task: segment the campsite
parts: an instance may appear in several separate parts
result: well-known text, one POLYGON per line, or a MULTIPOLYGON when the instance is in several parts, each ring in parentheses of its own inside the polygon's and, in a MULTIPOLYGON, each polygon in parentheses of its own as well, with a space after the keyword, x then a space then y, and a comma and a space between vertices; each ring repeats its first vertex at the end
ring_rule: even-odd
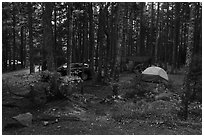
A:
MULTIPOLYGON (((6 93, 3 94, 3 134, 72 134, 99 134, 103 135, 112 134, 151 134, 149 135, 158 134, 167 134, 174 135, 178 134, 182 135, 187 134, 201 134, 201 108, 199 104, 193 103, 189 106, 189 120, 184 122, 178 119, 177 113, 179 109, 180 100, 179 95, 176 91, 181 85, 183 81, 183 75, 168 75, 169 79, 172 83, 167 86, 168 88, 164 89, 163 84, 159 84, 148 82, 142 82, 138 89, 143 89, 142 93, 140 92, 136 93, 134 92, 136 79, 136 74, 126 72, 120 75, 120 89, 117 97, 112 97, 112 88, 108 85, 93 85, 92 81, 87 81, 84 86, 84 94, 75 93, 70 97, 72 101, 64 99, 60 100, 50 101, 43 107, 33 107, 31 102, 27 99, 6 93), (20 114, 23 114, 23 120, 20 122, 13 117, 21 117, 20 114), (25 122, 22 126, 22 121, 25 122), (172 79, 177 80, 173 82, 172 79), (145 93, 144 90, 149 92, 145 93)), ((20 82, 24 82, 23 77, 27 76, 32 78, 35 76, 29 76, 25 70, 24 71, 20 71, 11 77, 9 73, 7 75, 3 75, 3 81, 5 80, 4 77, 11 82, 16 78, 20 82)), ((23 84, 13 85, 13 88, 18 88, 23 84)))
POLYGON ((202 3, 197 2, 76 2, 2 2, 2 135, 9 135, 202 135, 202 35, 202 3))

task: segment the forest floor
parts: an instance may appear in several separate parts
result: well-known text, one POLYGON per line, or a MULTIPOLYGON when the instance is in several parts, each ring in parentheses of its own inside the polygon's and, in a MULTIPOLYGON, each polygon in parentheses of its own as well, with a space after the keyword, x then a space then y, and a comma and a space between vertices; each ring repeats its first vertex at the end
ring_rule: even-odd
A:
MULTIPOLYGON (((2 134, 7 135, 16 135, 14 134, 23 135, 76 135, 189 135, 187 134, 196 135, 202 135, 202 121, 191 121, 191 120, 180 122, 180 124, 172 124, 172 125, 161 123, 156 123, 146 119, 136 118, 128 117, 130 118, 123 118, 119 120, 116 119, 120 111, 116 110, 118 106, 120 110, 120 105, 116 104, 133 104, 131 100, 127 101, 117 101, 114 103, 99 103, 104 99, 112 95, 112 91, 110 86, 106 85, 99 84, 93 83, 90 79, 90 81, 85 82, 84 94, 85 93, 84 97, 88 98, 90 101, 83 104, 78 104, 82 98, 78 97, 78 103, 74 103, 67 100, 58 100, 47 103, 44 107, 40 108, 32 108, 28 107, 30 103, 26 100, 16 97, 7 92, 4 82, 2 86, 2 103, 9 102, 13 102, 19 105, 19 107, 2 107, 2 134), (25 127, 19 127, 11 124, 16 122, 11 117, 29 112, 33 115, 32 125, 25 127)), ((29 74, 29 70, 26 69, 24 70, 8 73, 4 73, 1 78, 5 81, 10 81, 9 83, 25 80, 21 77, 29 74)), ((129 82, 135 78, 135 74, 131 73, 124 73, 120 75, 120 83, 123 85, 128 85, 129 82)), ((169 75, 169 78, 173 81, 173 85, 178 88, 182 85, 183 79, 183 75, 169 75)), ((21 90, 16 87, 16 93, 26 92, 21 90)))

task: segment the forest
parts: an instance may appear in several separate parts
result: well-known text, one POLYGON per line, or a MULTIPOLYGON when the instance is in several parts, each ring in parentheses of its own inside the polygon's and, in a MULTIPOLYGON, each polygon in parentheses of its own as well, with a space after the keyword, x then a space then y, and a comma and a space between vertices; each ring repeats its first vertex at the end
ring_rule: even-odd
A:
MULTIPOLYGON (((2 61, 3 71, 15 70, 19 67, 24 68, 28 66, 32 68, 34 64, 43 64, 43 71, 46 65, 48 70, 53 70, 66 62, 67 58, 71 57, 71 62, 88 62, 92 68, 99 74, 102 68, 113 70, 116 56, 120 57, 120 61, 129 56, 150 56, 154 63, 162 63, 171 65, 173 69, 179 68, 185 64, 186 56, 186 49, 188 42, 188 31, 190 23, 190 12, 191 8, 189 3, 119 3, 112 3, 107 3, 3 3, 2 16, 2 32, 3 36, 2 53, 2 61)), ((194 30, 193 48, 195 54, 199 56, 201 54, 202 38, 202 24, 201 3, 195 3, 194 30)), ((107 69, 104 74, 108 74, 107 69)))
MULTIPOLYGON (((202 103, 202 71, 202 2, 2 2, 2 54, 3 92, 9 90, 13 95, 12 87, 14 89, 18 86, 26 84, 24 82, 20 83, 17 79, 12 85, 8 84, 10 79, 6 77, 11 73, 12 76, 16 76, 15 72, 28 69, 29 73, 27 77, 24 73, 21 78, 35 76, 39 72, 41 77, 45 78, 51 75, 49 83, 49 93, 43 91, 43 94, 53 94, 58 95, 57 90, 65 97, 72 98, 71 94, 66 92, 73 90, 73 86, 65 88, 66 82, 57 83, 60 76, 54 75, 65 63, 67 66, 65 70, 67 76, 71 77, 73 64, 87 64, 90 70, 91 80, 86 81, 82 82, 80 92, 85 97, 85 93, 99 83, 102 87, 106 87, 110 86, 114 96, 118 96, 127 85, 125 84, 121 86, 120 80, 123 75, 128 77, 133 75, 134 90, 138 92, 128 90, 124 93, 126 98, 133 95, 138 97, 141 90, 146 91, 144 84, 139 83, 137 77, 144 69, 153 65, 163 68, 168 74, 170 80, 166 87, 181 98, 178 115, 183 120, 191 118, 190 107, 195 100, 202 103), (172 83, 177 83, 176 79, 181 76, 183 77, 182 84, 178 86, 173 85, 172 83), (135 72, 139 63, 142 67, 140 71, 135 72)), ((31 92, 39 88, 44 90, 46 84, 42 82, 31 88, 31 92)), ((43 100, 41 94, 36 102, 43 104, 48 101, 43 100)), ((86 66, 82 65, 82 72, 81 76, 83 81, 83 77, 86 70, 86 66)), ((129 132, 121 133, 117 132, 112 134, 129 134, 129 132)), ((26 134, 33 134, 28 131, 22 131, 26 134)), ((37 81, 30 81, 29 86, 37 81)), ((83 134, 92 134, 90 131, 83 134)), ((105 95, 107 92, 99 94, 105 95)), ((31 102, 35 102, 34 97, 31 102)), ((101 133, 95 132, 93 134, 99 134, 101 133)), ((137 100, 135 97, 130 99, 137 100)), ((4 92, 2 94, 4 99, 4 92)), ((117 119, 119 114, 117 113, 117 119)))

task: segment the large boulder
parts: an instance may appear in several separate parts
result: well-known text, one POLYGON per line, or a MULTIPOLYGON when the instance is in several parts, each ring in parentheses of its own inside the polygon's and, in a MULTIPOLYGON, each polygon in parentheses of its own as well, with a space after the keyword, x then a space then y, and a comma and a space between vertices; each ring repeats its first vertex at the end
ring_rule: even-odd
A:
POLYGON ((172 96, 173 96, 173 93, 169 92, 165 92, 161 93, 155 96, 155 100, 159 100, 170 101, 172 96))
POLYGON ((33 117, 31 113, 27 112, 29 113, 20 114, 11 118, 15 119, 17 122, 20 122, 18 123, 24 126, 27 126, 28 127, 32 125, 32 121, 33 117))
POLYGON ((47 97, 47 93, 49 92, 49 88, 50 88, 49 84, 45 82, 38 82, 30 86, 31 88, 29 94, 27 95, 30 100, 34 105, 39 105, 37 106, 43 105, 47 102, 48 98, 47 97))

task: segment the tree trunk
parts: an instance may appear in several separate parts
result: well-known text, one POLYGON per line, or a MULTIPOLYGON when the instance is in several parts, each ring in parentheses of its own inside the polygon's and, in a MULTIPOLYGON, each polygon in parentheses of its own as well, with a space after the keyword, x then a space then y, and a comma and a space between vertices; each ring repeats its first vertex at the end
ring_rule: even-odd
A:
POLYGON ((78 63, 79 62, 82 60, 80 60, 81 58, 81 42, 80 44, 81 38, 81 23, 80 22, 76 22, 77 24, 77 35, 76 33, 77 37, 76 39, 77 43, 77 51, 76 51, 78 54, 78 56, 75 56, 78 58, 76 59, 78 63))
POLYGON ((54 44, 53 41, 53 34, 52 25, 51 23, 52 17, 53 3, 49 2, 46 2, 45 5, 44 21, 44 43, 46 48, 47 54, 46 58, 47 64, 47 69, 50 71, 54 71, 55 65, 54 67, 55 63, 54 65, 53 49, 54 44))
POLYGON ((153 48, 154 34, 154 2, 152 2, 151 7, 151 19, 150 32, 150 37, 151 35, 150 40, 150 48, 149 53, 150 51, 150 56, 154 57, 153 56, 153 48))
MULTIPOLYGON (((88 20, 87 13, 88 15, 87 11, 87 7, 85 3, 84 6, 84 8, 85 10, 83 15, 84 17, 83 27, 84 25, 83 30, 83 46, 84 48, 83 53, 82 68, 82 79, 84 79, 84 74, 85 76, 84 69, 84 64, 88 59, 88 46, 89 48, 88 43, 88 20)), ((83 91, 84 87, 84 84, 82 83, 81 95, 82 94, 84 94, 84 89, 83 91)))
POLYGON ((199 51, 199 50, 203 50, 199 48, 199 43, 201 34, 200 36, 199 32, 199 28, 201 31, 202 29, 200 26, 200 24, 202 24, 199 19, 200 17, 201 19, 200 14, 200 4, 198 3, 196 3, 196 12, 195 10, 196 14, 195 21, 195 26, 194 41, 194 52, 195 54, 200 52, 199 51))
POLYGON ((79 30, 78 35, 79 35, 78 39, 79 47, 79 51, 80 59, 79 57, 80 61, 81 62, 82 62, 83 56, 82 57, 83 51, 83 42, 82 44, 83 40, 83 23, 81 22, 79 22, 79 30))
POLYGON ((169 43, 169 38, 170 36, 169 31, 170 33, 169 28, 170 23, 168 22, 170 22, 169 17, 169 3, 167 3, 167 20, 166 29, 167 35, 165 47, 165 53, 164 57, 165 67, 167 71, 168 60, 168 56, 167 52, 169 43))
POLYGON ((20 58, 21 64, 21 68, 24 68, 25 64, 24 56, 25 56, 24 52, 25 48, 24 44, 25 46, 24 41, 24 26, 21 26, 21 44, 20 48, 21 46, 20 51, 20 58))
POLYGON ((73 31, 72 35, 73 33, 72 37, 73 35, 72 41, 73 39, 72 44, 73 44, 72 47, 72 62, 77 62, 77 55, 78 57, 77 53, 76 55, 78 47, 76 46, 78 46, 77 43, 77 22, 73 22, 73 31))
POLYGON ((108 70, 109 56, 108 52, 111 50, 109 50, 110 46, 110 36, 109 38, 110 33, 108 29, 109 29, 109 25, 108 16, 109 12, 108 14, 108 8, 110 4, 110 2, 109 2, 105 5, 104 12, 104 22, 103 26, 104 30, 104 42, 105 44, 103 46, 103 68, 102 75, 104 79, 102 80, 104 81, 109 77, 108 74, 108 70))
MULTIPOLYGON (((169 52, 168 53, 172 56, 169 56, 169 60, 171 64, 171 67, 173 63, 173 59, 172 61, 173 57, 172 59, 173 54, 175 54, 173 49, 174 45, 174 18, 173 20, 174 16, 174 12, 173 14, 174 8, 173 4, 174 5, 173 1, 171 4, 172 8, 171 21, 170 20, 171 26, 171 30, 170 28, 171 32, 170 31, 171 34, 170 39, 171 37, 170 41, 171 41, 169 52)), ((171 68, 170 72, 171 70, 172 72, 172 67, 171 68)))
POLYGON ((115 36, 116 30, 114 29, 116 29, 115 25, 116 23, 114 15, 115 14, 114 12, 115 8, 111 8, 110 24, 110 30, 109 28, 110 32, 110 50, 109 55, 110 53, 110 60, 109 58, 111 72, 110 73, 111 78, 113 75, 114 68, 114 64, 115 60, 114 62, 115 54, 115 44, 116 36, 115 38, 116 34, 115 36))
POLYGON ((94 32, 93 25, 93 16, 92 1, 89 5, 89 20, 90 24, 89 29, 89 45, 90 43, 89 47, 90 45, 89 51, 90 65, 91 71, 92 69, 92 75, 94 72, 94 37, 93 33, 94 35, 93 30, 94 32))
POLYGON ((88 20, 87 13, 88 15, 87 11, 87 7, 85 3, 84 5, 84 9, 83 18, 84 16, 83 25, 83 43, 84 51, 83 49, 84 54, 82 62, 86 62, 88 59, 88 51, 89 47, 88 42, 88 20))
POLYGON ((190 11, 190 20, 188 32, 188 41, 186 55, 186 62, 185 66, 186 70, 185 70, 184 87, 184 93, 182 101, 182 105, 181 110, 183 119, 186 120, 187 120, 188 116, 188 109, 189 101, 191 93, 190 84, 190 75, 192 63, 193 50, 194 42, 195 25, 195 16, 196 4, 194 3, 190 4, 192 5, 190 11))
POLYGON ((9 70, 11 70, 12 65, 11 62, 12 58, 12 54, 11 50, 12 52, 11 48, 12 48, 10 44, 9 45, 8 49, 10 50, 8 50, 9 54, 9 70))
POLYGON ((141 9, 140 22, 140 35, 138 36, 140 36, 139 40, 140 44, 140 51, 139 52, 141 56, 145 54, 145 47, 144 43, 145 35, 145 31, 143 18, 144 10, 145 2, 141 2, 140 5, 141 5, 141 9))
POLYGON ((121 46, 122 42, 123 26, 122 28, 123 24, 124 10, 124 3, 116 3, 118 4, 117 11, 116 19, 117 25, 117 34, 116 49, 114 69, 113 85, 113 95, 118 95, 118 91, 119 85, 118 86, 119 78, 120 69, 121 57, 121 46))
POLYGON ((57 65, 57 52, 56 54, 57 46, 57 13, 56 9, 57 11, 56 3, 54 3, 54 52, 53 50, 54 56, 54 60, 55 68, 56 70, 58 66, 57 65))
POLYGON ((102 58, 103 56, 102 55, 104 51, 103 52, 103 48, 104 32, 104 8, 103 10, 101 5, 99 12, 99 19, 98 34, 97 39, 98 57, 100 59, 96 59, 98 60, 98 66, 97 81, 99 81, 100 83, 102 76, 101 77, 102 65, 103 58, 102 58))
MULTIPOLYGON (((42 56, 42 71, 47 70, 47 64, 46 57, 47 55, 45 43, 45 38, 46 34, 45 27, 46 26, 45 23, 46 23, 45 18, 45 14, 44 14, 43 15, 43 20, 42 18, 43 24, 43 37, 42 48, 41 52, 42 56)), ((43 13, 44 13, 45 13, 45 10, 44 5, 43 3, 42 9, 43 13)))
POLYGON ((16 58, 16 34, 15 36, 16 33, 16 29, 15 31, 16 27, 16 16, 15 18, 16 14, 16 8, 14 2, 13 4, 12 18, 13 22, 13 70, 16 70, 16 65, 15 64, 17 59, 16 58))
POLYGON ((130 14, 129 24, 128 37, 128 48, 129 46, 128 51, 128 55, 131 56, 132 56, 132 52, 133 42, 133 38, 132 34, 133 30, 133 14, 134 16, 132 9, 131 9, 129 14, 130 14))
POLYGON ((7 38, 8 38, 7 34, 8 36, 7 27, 4 31, 3 29, 2 36, 2 43, 3 41, 2 46, 2 55, 3 63, 2 61, 3 65, 2 68, 3 66, 3 71, 6 71, 7 70, 7 66, 8 54, 8 41, 7 38))
POLYGON ((67 17, 69 21, 68 28, 69 32, 67 42, 67 75, 70 76, 71 74, 71 63, 72 51, 71 53, 72 45, 72 32, 73 26, 72 19, 73 21, 72 14, 72 3, 69 3, 68 11, 68 15, 67 17))
POLYGON ((32 5, 29 1, 28 3, 28 12, 29 24, 28 22, 29 30, 29 50, 30 64, 30 73, 34 73, 34 69, 33 56, 33 35, 32 20, 32 11, 33 13, 32 6, 32 5))
POLYGON ((180 19, 180 12, 179 14, 180 10, 180 3, 178 2, 176 2, 175 7, 175 20, 174 24, 175 22, 174 35, 174 40, 173 49, 172 64, 172 72, 174 72, 177 67, 177 51, 179 44, 179 35, 180 19))
POLYGON ((114 80, 115 82, 119 82, 119 68, 121 61, 121 49, 122 39, 123 27, 122 29, 123 23, 122 25, 123 13, 124 11, 123 10, 124 6, 123 8, 124 3, 118 3, 117 16, 116 14, 117 18, 117 20, 116 18, 118 32, 117 33, 116 51, 115 60, 115 64, 114 69, 115 67, 114 76, 114 80))
POLYGON ((127 53, 127 38, 128 24, 128 18, 127 20, 128 16, 128 3, 125 3, 124 6, 125 6, 124 11, 124 15, 122 23, 123 23, 122 30, 123 28, 122 32, 123 31, 122 37, 121 50, 121 59, 120 70, 121 72, 124 71, 125 66, 125 62, 122 60, 126 59, 127 53))
POLYGON ((159 44, 160 32, 160 27, 159 23, 160 25, 159 20, 159 10, 160 4, 158 1, 157 12, 157 17, 156 24, 157 34, 155 46, 155 63, 158 63, 158 48, 159 44))
MULTIPOLYGON (((6 51, 7 53, 5 43, 2 43, 2 72, 6 71, 7 67, 7 64, 6 51)), ((4 34, 3 33, 3 35, 4 35, 4 34)))

